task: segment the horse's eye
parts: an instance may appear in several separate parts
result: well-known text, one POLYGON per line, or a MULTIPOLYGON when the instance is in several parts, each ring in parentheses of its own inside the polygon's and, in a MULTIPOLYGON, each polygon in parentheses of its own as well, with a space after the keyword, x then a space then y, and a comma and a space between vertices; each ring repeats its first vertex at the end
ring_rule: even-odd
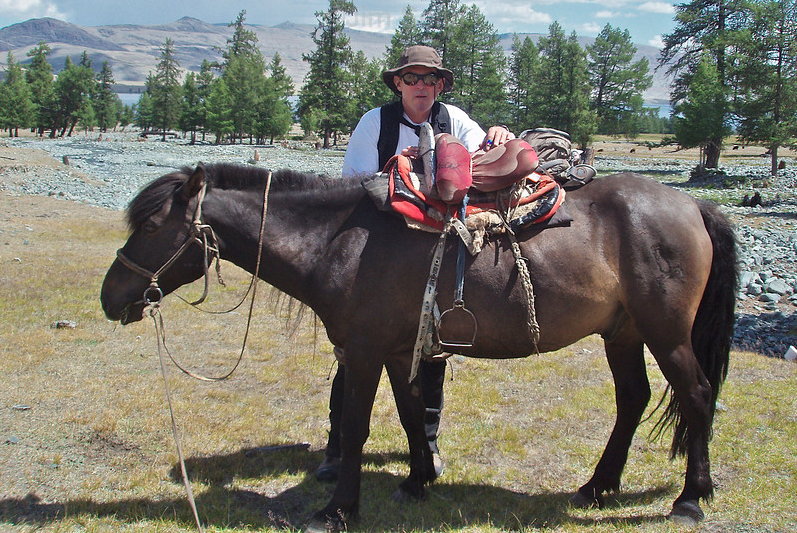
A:
POLYGON ((148 233, 153 233, 158 229, 158 225, 151 221, 147 221, 143 226, 143 229, 148 233))

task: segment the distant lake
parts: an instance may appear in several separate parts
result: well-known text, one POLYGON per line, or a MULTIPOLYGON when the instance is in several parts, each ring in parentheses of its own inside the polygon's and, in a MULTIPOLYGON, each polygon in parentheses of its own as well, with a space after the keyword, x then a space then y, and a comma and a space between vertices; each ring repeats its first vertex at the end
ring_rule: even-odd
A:
POLYGON ((116 93, 119 97, 124 105, 132 106, 137 103, 141 95, 140 93, 116 93))
POLYGON ((664 104, 644 103, 642 107, 649 108, 659 108, 659 116, 663 118, 669 118, 672 110, 672 106, 668 103, 664 104))

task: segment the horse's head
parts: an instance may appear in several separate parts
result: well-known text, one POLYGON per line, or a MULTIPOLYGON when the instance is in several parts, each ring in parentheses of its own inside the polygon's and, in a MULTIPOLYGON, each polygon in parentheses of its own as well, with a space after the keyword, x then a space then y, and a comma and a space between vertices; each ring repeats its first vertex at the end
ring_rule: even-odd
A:
POLYGON ((132 233, 107 272, 101 291, 102 308, 108 318, 125 324, 140 320, 146 303, 159 301, 162 296, 201 277, 206 271, 208 258, 206 254, 207 231, 199 222, 206 183, 205 167, 201 164, 192 172, 188 169, 163 176, 150 184, 129 204, 127 217, 132 233))

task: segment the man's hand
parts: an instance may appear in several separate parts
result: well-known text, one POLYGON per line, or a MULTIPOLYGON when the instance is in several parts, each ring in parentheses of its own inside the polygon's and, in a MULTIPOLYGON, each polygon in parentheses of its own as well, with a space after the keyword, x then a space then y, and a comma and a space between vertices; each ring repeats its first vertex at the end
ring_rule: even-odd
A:
POLYGON ((484 140, 483 141, 480 146, 481 150, 488 151, 494 147, 502 144, 510 140, 515 138, 515 135, 504 126, 491 126, 488 130, 484 140))
POLYGON ((402 149, 401 155, 410 158, 414 159, 420 157, 420 152, 418 146, 410 146, 402 149))

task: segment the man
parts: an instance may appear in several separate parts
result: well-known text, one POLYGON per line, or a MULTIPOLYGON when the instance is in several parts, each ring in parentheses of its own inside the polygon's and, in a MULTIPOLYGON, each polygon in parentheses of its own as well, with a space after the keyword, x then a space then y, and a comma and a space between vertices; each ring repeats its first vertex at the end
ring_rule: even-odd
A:
MULTIPOLYGON (((513 134, 504 126, 493 126, 486 132, 462 110, 454 106, 437 102, 437 98, 443 91, 452 89, 454 80, 453 73, 443 67, 441 58, 433 48, 425 46, 411 46, 402 53, 398 67, 383 72, 382 80, 400 99, 384 106, 368 111, 360 120, 352 134, 344 157, 343 176, 372 175, 382 170, 390 157, 399 154, 412 158, 419 157, 418 143, 421 123, 430 122, 435 134, 450 134, 465 146, 468 152, 473 153, 480 149, 485 152, 514 138, 513 134)), ((437 435, 443 402, 443 385, 446 361, 433 362, 421 361, 419 375, 426 412, 426 432, 438 477, 442 473, 443 467, 437 444, 437 435)), ((330 430, 325 459, 316 470, 316 477, 323 481, 331 481, 337 478, 340 466, 340 431, 344 386, 343 350, 334 348, 339 365, 332 386, 330 398, 330 430)))

